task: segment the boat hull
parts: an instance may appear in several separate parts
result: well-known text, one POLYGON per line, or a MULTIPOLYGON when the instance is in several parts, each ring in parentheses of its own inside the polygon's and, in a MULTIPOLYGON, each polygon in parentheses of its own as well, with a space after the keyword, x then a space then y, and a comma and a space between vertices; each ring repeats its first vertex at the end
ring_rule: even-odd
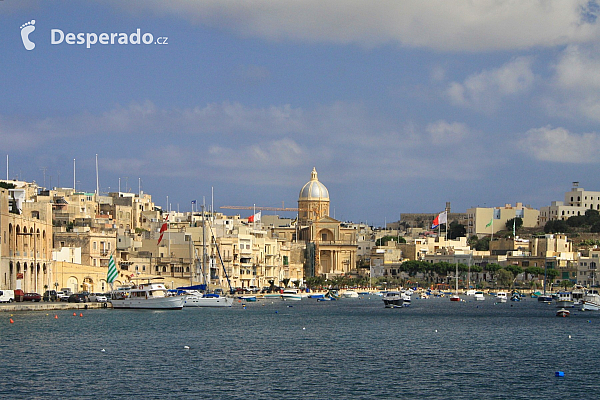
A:
POLYGON ((187 297, 184 303, 184 307, 232 307, 234 298, 222 297, 205 297, 191 296, 187 296, 187 297))
POLYGON ((111 299, 110 301, 114 309, 162 309, 166 310, 171 309, 182 309, 184 305, 185 297, 181 296, 175 296, 171 297, 166 297, 147 299, 138 299, 134 298, 122 299, 111 299))

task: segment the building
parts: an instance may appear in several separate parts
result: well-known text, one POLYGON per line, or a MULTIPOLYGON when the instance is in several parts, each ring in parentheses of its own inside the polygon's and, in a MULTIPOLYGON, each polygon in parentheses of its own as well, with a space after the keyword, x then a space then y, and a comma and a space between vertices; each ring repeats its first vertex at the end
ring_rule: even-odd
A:
POLYGON ((36 185, 15 181, 0 181, 2 185, 0 189, 0 284, 3 289, 21 289, 27 292, 41 292, 48 287, 52 287, 53 278, 52 273, 52 208, 50 203, 38 203, 33 201, 36 185))
POLYGON ((573 182, 573 186, 571 190, 565 193, 564 201, 552 201, 550 206, 545 207, 541 207, 539 222, 540 226, 544 226, 548 221, 559 220, 566 220, 573 216, 585 215, 585 212, 590 209, 600 211, 600 192, 596 191, 587 191, 583 188, 579 187, 579 182, 573 182))
POLYGON ((346 274, 356 270, 357 235, 356 230, 329 216, 330 202, 328 189, 318 180, 316 169, 312 169, 310 181, 305 184, 300 191, 298 201, 298 239, 306 243, 306 261, 304 273, 305 277, 319 276, 332 277, 346 274))
POLYGON ((492 207, 488 208, 478 207, 467 209, 467 227, 466 225, 467 236, 477 235, 479 237, 489 236, 506 229, 506 222, 515 218, 521 218, 523 222, 523 227, 534 227, 538 226, 538 220, 540 211, 517 202, 514 208, 511 204, 507 204, 503 207, 492 207))

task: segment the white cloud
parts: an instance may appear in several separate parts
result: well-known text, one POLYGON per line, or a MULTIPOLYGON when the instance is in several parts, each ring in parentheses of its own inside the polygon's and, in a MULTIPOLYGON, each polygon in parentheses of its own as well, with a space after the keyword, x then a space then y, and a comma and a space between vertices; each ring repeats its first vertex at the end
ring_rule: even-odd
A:
POLYGON ((49 150, 70 140, 69 151, 77 152, 75 144, 100 155, 102 169, 116 173, 124 171, 131 175, 195 178, 205 176, 224 181, 241 183, 253 176, 264 184, 284 184, 283 179, 305 165, 314 166, 326 165, 339 170, 340 180, 353 179, 354 174, 366 179, 386 179, 391 177, 456 178, 454 172, 440 166, 450 163, 471 176, 482 174, 481 165, 490 165, 477 136, 472 137, 469 127, 463 123, 440 120, 424 125, 411 122, 401 122, 369 112, 363 105, 338 102, 308 110, 287 105, 277 105, 261 108, 249 107, 239 103, 224 103, 180 109, 161 109, 149 101, 124 107, 118 106, 99 114, 82 113, 59 118, 3 124, 0 117, 0 137, 19 137, 12 132, 28 132, 19 149, 6 140, 9 151, 20 151, 37 147, 49 150), (472 168, 473 157, 481 157, 483 162, 472 168), (373 171, 388 171, 383 175, 373 176, 373 171), (132 145, 121 146, 124 137, 132 145), (422 162, 433 157, 436 162, 422 162), (86 143, 93 144, 91 151, 86 143))
POLYGON ((583 118, 595 122, 600 122, 600 58, 597 46, 569 46, 562 53, 554 67, 555 74, 551 82, 550 89, 552 89, 541 101, 549 115, 573 119, 583 118))
POLYGON ((364 0, 320 0, 286 1, 258 0, 247 2, 231 0, 206 0, 193 2, 188 0, 136 0, 126 2, 111 0, 115 7, 124 8, 136 13, 153 12, 162 17, 167 14, 195 23, 232 31, 241 35, 257 37, 273 40, 289 40, 319 42, 350 43, 371 46, 394 42, 405 46, 430 48, 446 51, 470 51, 520 49, 536 47, 550 47, 572 43, 590 42, 598 39, 599 32, 593 7, 588 6, 588 0, 564 1, 548 1, 542 0, 526 1, 504 0, 455 1, 437 0, 380 0, 376 2, 364 0))
POLYGON ((597 149, 600 148, 600 135, 596 133, 575 134, 562 127, 557 128, 545 127, 532 129, 525 133, 525 137, 520 142, 520 149, 524 152, 532 155, 536 159, 542 161, 583 164, 598 162, 597 149))
POLYGON ((429 134, 433 144, 442 145, 452 143, 459 143, 469 135, 469 128, 464 124, 455 122, 451 123, 444 121, 437 121, 437 122, 428 124, 425 131, 429 134))
POLYGON ((483 71, 479 73, 467 77, 463 83, 453 82, 449 85, 446 93, 454 105, 490 112, 496 109, 504 97, 519 95, 529 91, 533 85, 535 78, 532 68, 533 60, 529 57, 518 57, 511 61, 496 69, 483 71))
POLYGON ((569 46, 563 52, 555 67, 555 84, 559 87, 563 89, 579 91, 597 91, 600 87, 600 56, 589 47, 579 46, 569 46))

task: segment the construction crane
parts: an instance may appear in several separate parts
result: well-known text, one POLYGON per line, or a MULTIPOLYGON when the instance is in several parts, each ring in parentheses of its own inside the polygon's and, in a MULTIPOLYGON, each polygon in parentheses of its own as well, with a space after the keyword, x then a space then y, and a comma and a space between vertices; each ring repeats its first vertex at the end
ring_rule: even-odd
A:
POLYGON ((222 206, 219 208, 223 209, 244 210, 255 210, 253 209, 260 211, 262 210, 267 211, 285 211, 296 212, 300 209, 296 208, 285 208, 283 202, 282 203, 282 207, 270 207, 248 206, 222 206))

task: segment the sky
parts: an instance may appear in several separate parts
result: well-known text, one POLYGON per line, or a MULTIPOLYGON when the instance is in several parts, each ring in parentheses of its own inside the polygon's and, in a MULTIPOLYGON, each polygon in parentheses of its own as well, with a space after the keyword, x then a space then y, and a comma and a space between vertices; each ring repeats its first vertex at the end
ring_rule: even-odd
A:
POLYGON ((563 198, 575 180, 586 190, 600 191, 599 157, 600 139, 600 7, 596 1, 498 0, 463 1, 423 0, 301 0, 295 1, 159 0, 0 0, 0 160, 7 156, 9 169, 0 161, 0 178, 34 181, 44 187, 73 187, 74 163, 76 190, 90 192, 96 191, 96 154, 100 192, 129 191, 150 193, 156 205, 182 211, 191 211, 191 201, 214 203, 214 209, 247 217, 253 210, 231 211, 220 206, 297 207, 298 194, 315 167, 320 181, 329 189, 333 218, 379 226, 398 220, 403 213, 437 213, 450 201, 452 212, 464 212, 471 207, 503 206, 520 202, 538 209, 563 198))

